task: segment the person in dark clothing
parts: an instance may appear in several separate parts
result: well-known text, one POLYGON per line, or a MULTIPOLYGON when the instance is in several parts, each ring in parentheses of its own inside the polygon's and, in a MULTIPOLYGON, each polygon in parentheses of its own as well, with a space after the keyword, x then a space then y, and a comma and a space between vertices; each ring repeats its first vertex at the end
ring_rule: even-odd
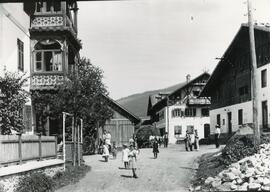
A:
POLYGON ((164 148, 167 148, 168 146, 168 137, 167 133, 165 133, 164 138, 164 148))
POLYGON ((158 146, 158 142, 156 136, 153 143, 153 149, 154 157, 156 160, 157 157, 158 152, 159 154, 158 146))
POLYGON ((216 148, 219 148, 220 144, 219 144, 220 130, 220 125, 218 124, 216 125, 215 136, 215 142, 216 148))

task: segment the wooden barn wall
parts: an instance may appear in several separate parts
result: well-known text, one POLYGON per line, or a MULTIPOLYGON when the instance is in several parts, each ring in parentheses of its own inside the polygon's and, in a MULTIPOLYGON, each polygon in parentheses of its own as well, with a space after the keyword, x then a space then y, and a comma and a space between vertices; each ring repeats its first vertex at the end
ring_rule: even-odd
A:
POLYGON ((110 131, 112 137, 111 138, 111 143, 116 142, 117 147, 118 146, 122 146, 124 144, 128 144, 129 139, 133 136, 134 130, 134 126, 131 121, 130 121, 126 119, 112 119, 111 121, 107 121, 104 127, 104 130, 110 131))

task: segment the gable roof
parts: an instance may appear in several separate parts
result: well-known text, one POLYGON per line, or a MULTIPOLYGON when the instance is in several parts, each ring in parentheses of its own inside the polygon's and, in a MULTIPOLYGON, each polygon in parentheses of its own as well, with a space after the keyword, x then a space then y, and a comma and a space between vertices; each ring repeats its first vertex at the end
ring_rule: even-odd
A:
MULTIPOLYGON (((210 93, 213 89, 218 83, 220 78, 224 72, 225 69, 231 66, 230 59, 230 58, 235 56, 240 53, 250 52, 249 29, 249 28, 248 24, 242 24, 239 29, 228 48, 226 50, 221 59, 218 63, 208 81, 206 85, 203 89, 200 95, 201 96, 210 96, 210 93)), ((270 28, 265 26, 262 26, 254 25, 254 32, 256 48, 259 44, 256 40, 257 37, 258 39, 258 33, 260 32, 264 32, 269 34, 270 30, 270 28)), ((268 37, 269 38, 268 42, 270 42, 270 38, 268 37)))
POLYGON ((141 122, 141 119, 126 109, 117 102, 111 98, 103 94, 102 93, 102 97, 106 100, 108 104, 112 109, 116 111, 120 114, 128 119, 135 124, 137 124, 141 122))
POLYGON ((149 114, 153 112, 153 111, 157 111, 161 109, 166 106, 167 106, 168 99, 169 97, 169 100, 181 93, 181 91, 191 85, 195 82, 201 78, 203 78, 205 76, 210 77, 210 74, 206 72, 203 73, 190 81, 185 83, 180 87, 171 93, 166 97, 165 97, 153 105, 151 109, 149 109, 149 114))

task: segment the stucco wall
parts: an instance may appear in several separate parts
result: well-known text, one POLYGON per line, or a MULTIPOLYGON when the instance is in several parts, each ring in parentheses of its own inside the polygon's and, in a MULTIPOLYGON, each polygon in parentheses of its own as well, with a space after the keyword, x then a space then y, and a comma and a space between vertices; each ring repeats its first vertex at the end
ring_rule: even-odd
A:
POLYGON ((177 140, 182 139, 184 138, 186 134, 187 126, 194 126, 194 128, 198 130, 199 138, 204 138, 204 125, 210 123, 210 117, 202 117, 201 111, 202 107, 197 107, 196 110, 196 117, 172 117, 172 111, 177 108, 181 108, 183 110, 187 107, 185 103, 181 104, 177 104, 169 107, 169 131, 167 128, 167 112, 166 108, 161 109, 165 111, 165 118, 162 120, 156 123, 156 127, 159 128, 165 128, 169 135, 169 143, 176 143, 177 140), (181 126, 182 128, 182 134, 176 137, 175 134, 175 126, 181 126))
MULTIPOLYGON (((28 28, 29 28, 30 20, 29 16, 23 11, 23 3, 11 3, 9 4, 0 4, 0 63, 0 75, 3 75, 5 70, 13 72, 18 72, 18 56, 17 43, 17 39, 20 39, 24 44, 24 73, 26 73, 25 77, 29 77, 30 73, 30 40, 28 28)), ((29 81, 24 88, 29 92, 29 81)))
POLYGON ((227 113, 230 112, 232 113, 232 130, 233 132, 237 130, 239 126, 238 125, 238 110, 241 109, 243 110, 243 124, 250 123, 252 123, 252 102, 250 101, 248 102, 242 103, 225 107, 216 109, 210 111, 210 126, 211 134, 214 134, 215 132, 215 126, 217 123, 217 115, 220 114, 221 129, 221 133, 228 133, 228 120, 227 113))

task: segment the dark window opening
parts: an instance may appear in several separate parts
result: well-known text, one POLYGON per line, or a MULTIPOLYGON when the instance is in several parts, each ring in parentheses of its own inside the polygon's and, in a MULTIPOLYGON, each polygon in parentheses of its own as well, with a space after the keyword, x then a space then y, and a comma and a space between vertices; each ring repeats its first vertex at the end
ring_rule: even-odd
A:
POLYGON ((209 115, 209 108, 202 108, 201 111, 203 117, 208 117, 209 115))
POLYGON ((217 118, 216 116, 217 120, 217 125, 219 125, 219 127, 221 123, 220 120, 220 114, 217 114, 217 118))
POLYGON ((17 39, 17 43, 18 55, 18 69, 22 71, 24 71, 24 43, 19 39, 17 39))
POLYGON ((243 111, 244 110, 240 109, 238 111, 238 125, 242 125, 243 123, 243 111))
POLYGON ((265 69, 261 71, 261 87, 263 88, 267 86, 267 70, 265 69))

